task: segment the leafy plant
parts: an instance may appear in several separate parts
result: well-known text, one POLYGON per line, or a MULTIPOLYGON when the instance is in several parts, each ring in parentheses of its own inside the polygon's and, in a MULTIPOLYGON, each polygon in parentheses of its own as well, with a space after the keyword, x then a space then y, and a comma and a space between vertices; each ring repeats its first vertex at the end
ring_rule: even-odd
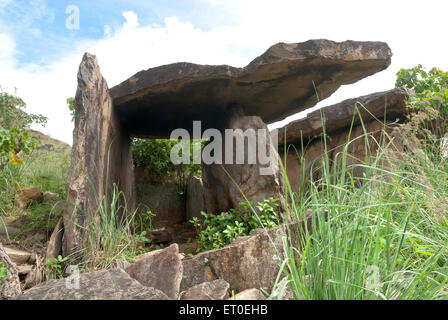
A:
POLYGON ((26 105, 24 101, 18 97, 9 94, 4 92, 0 92, 0 126, 6 129, 18 128, 19 129, 28 129, 31 124, 33 123, 45 125, 47 121, 46 117, 39 114, 31 114, 24 111, 26 105))
POLYGON ((60 254, 57 258, 51 258, 46 261, 45 264, 48 278, 53 279, 62 279, 64 276, 63 267, 63 263, 67 261, 70 258, 66 257, 62 257, 60 254))
MULTIPOLYGON (((7 271, 8 272, 3 262, 0 262, 0 279, 6 279, 7 275, 7 271)), ((0 288, 1 290, 1 286, 0 288)))
POLYGON ((255 207, 258 212, 255 213, 251 208, 253 207, 250 201, 247 203, 241 203, 240 206, 243 210, 239 210, 231 209, 218 215, 201 212, 204 217, 203 223, 196 216, 191 221, 198 233, 198 241, 200 245, 199 251, 211 250, 223 247, 231 243, 239 237, 247 235, 256 229, 263 228, 270 228, 278 225, 280 221, 275 210, 278 206, 278 199, 270 198, 258 203, 255 207))
POLYGON ((448 73, 438 68, 433 68, 427 71, 420 65, 410 69, 400 69, 397 74, 396 86, 404 86, 414 90, 415 94, 411 97, 410 102, 418 110, 425 111, 429 117, 427 124, 432 126, 432 132, 441 137, 447 132, 448 118, 448 73))
POLYGON ((73 122, 75 118, 75 114, 76 108, 74 104, 74 98, 72 97, 66 99, 67 107, 69 108, 70 114, 72 118, 72 122, 73 122))

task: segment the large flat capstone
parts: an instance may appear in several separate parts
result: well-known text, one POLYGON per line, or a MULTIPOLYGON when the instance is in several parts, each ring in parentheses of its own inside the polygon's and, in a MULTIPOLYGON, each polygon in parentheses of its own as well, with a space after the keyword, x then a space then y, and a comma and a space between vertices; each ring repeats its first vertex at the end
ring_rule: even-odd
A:
POLYGON ((244 68, 236 68, 225 65, 216 66, 187 63, 177 63, 149 69, 138 73, 110 90, 115 109, 123 125, 131 136, 154 138, 169 138, 171 131, 177 128, 191 129, 193 120, 201 120, 203 128, 223 129, 228 121, 226 114, 235 106, 241 108, 246 116, 260 116, 265 123, 274 122, 313 106, 320 100, 329 96, 342 85, 352 83, 383 70, 390 66, 392 53, 387 44, 382 42, 357 42, 353 41, 337 42, 322 39, 290 44, 282 43, 274 45, 244 68))

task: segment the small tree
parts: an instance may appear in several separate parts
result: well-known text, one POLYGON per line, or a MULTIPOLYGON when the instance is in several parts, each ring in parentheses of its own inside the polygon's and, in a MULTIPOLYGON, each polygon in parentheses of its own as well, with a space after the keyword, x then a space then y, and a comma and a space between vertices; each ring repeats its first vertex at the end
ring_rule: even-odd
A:
POLYGON ((26 131, 32 123, 35 123, 45 125, 48 119, 42 115, 30 114, 24 111, 26 105, 23 100, 15 96, 9 95, 8 93, 0 92, 0 169, 4 167, 9 163, 11 165, 23 165, 23 160, 19 155, 20 153, 29 154, 34 148, 34 142, 27 131, 26 131))

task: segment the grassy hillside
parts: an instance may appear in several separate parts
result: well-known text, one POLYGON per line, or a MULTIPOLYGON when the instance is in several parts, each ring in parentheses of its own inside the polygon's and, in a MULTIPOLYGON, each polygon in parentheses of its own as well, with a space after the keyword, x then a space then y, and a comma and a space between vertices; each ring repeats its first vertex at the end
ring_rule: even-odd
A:
POLYGON ((30 130, 29 133, 36 143, 36 148, 31 154, 23 157, 23 166, 7 166, 2 169, 0 173, 0 190, 1 194, 0 203, 0 226, 6 221, 13 221, 13 227, 23 231, 23 237, 16 235, 10 235, 10 238, 21 240, 29 236, 30 232, 35 233, 37 232, 45 236, 38 237, 42 242, 46 239, 62 213, 65 207, 65 199, 67 176, 70 164, 70 157, 71 147, 67 144, 45 135, 37 131, 30 130), (18 190, 24 188, 38 188, 44 192, 49 192, 42 203, 35 203, 26 209, 17 208, 14 204, 14 199, 18 190))

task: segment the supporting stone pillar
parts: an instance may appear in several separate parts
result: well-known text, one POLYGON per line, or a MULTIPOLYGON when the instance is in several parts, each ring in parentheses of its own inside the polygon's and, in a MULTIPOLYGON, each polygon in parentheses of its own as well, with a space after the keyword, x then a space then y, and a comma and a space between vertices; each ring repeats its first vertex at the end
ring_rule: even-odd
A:
POLYGON ((122 203, 130 208, 134 206, 134 179, 132 155, 130 148, 130 137, 122 128, 116 117, 106 81, 102 76, 95 56, 86 52, 79 67, 78 78, 78 87, 75 99, 76 110, 71 163, 68 180, 67 193, 67 209, 63 216, 64 234, 62 248, 64 256, 71 256, 71 262, 81 262, 85 256, 82 251, 85 247, 91 223, 95 219, 99 220, 98 207, 98 201, 102 201, 103 197, 111 192, 114 183, 118 184, 119 189, 123 192, 122 203))
POLYGON ((227 123, 227 127, 221 130, 223 137, 225 129, 241 129, 239 136, 244 138, 244 164, 236 164, 236 142, 237 138, 234 137, 233 146, 233 164, 225 164, 225 158, 226 151, 225 142, 222 143, 222 164, 208 164, 202 163, 202 171, 204 186, 204 190, 205 206, 208 213, 218 214, 226 211, 232 208, 238 209, 241 202, 245 202, 245 197, 251 200, 254 204, 270 197, 279 199, 281 204, 280 212, 284 212, 285 206, 283 173, 275 155, 271 166, 270 174, 265 174, 262 169, 267 167, 262 162, 258 155, 258 146, 262 145, 265 149, 268 156, 273 154, 271 138, 268 128, 259 116, 244 116, 241 110, 233 112, 227 123), (257 135, 257 142, 255 144, 243 136, 249 129, 253 129, 256 133, 260 129, 264 129, 267 134, 264 136, 257 135), (249 164, 248 159, 248 150, 257 150, 255 164, 249 164))

